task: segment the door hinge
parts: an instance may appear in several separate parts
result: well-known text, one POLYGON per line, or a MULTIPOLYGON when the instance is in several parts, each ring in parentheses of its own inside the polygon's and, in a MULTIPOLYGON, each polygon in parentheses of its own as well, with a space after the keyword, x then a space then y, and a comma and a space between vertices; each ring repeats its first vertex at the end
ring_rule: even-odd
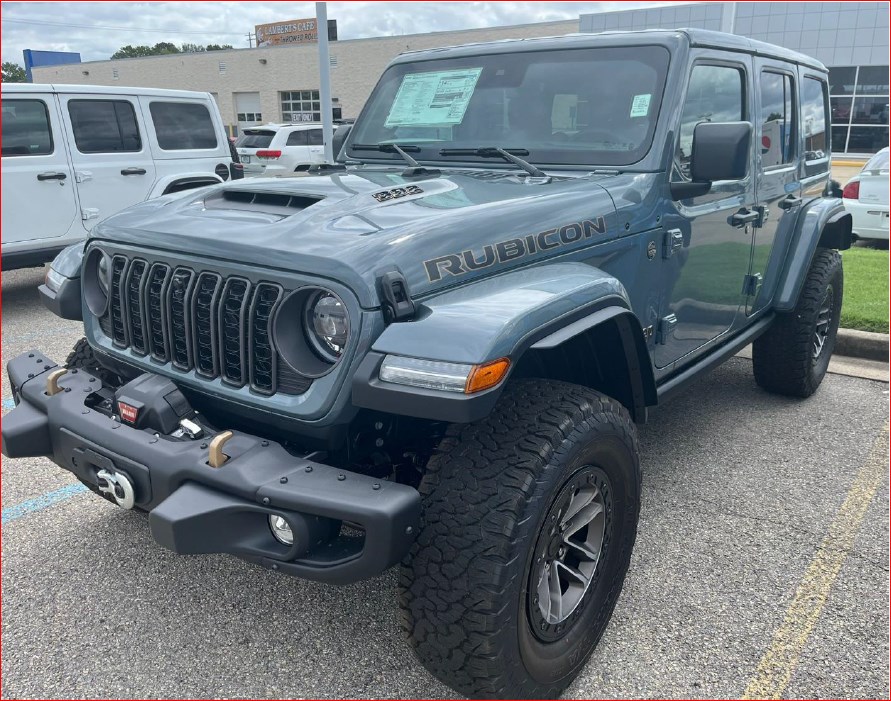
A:
POLYGON ((88 171, 75 171, 75 181, 78 183, 83 183, 92 180, 92 173, 88 171))
POLYGON ((758 292, 762 283, 762 273, 756 273, 754 274, 747 274, 744 278, 742 294, 749 296, 755 296, 758 292))
POLYGON ((401 272, 397 271, 390 271, 380 274, 377 280, 378 293, 385 321, 387 324, 413 318, 415 314, 415 306, 411 298, 407 282, 401 272))
POLYGON ((768 220, 770 211, 768 206, 763 205, 757 205, 752 208, 758 213, 758 217, 753 223, 753 227, 763 227, 768 220))
POLYGON ((99 217, 99 208, 83 208, 81 211, 82 220, 86 220, 95 219, 99 217))
POLYGON ((683 235, 680 229, 671 229, 666 231, 663 243, 663 258, 667 259, 671 258, 675 251, 676 251, 683 247, 683 235))
POLYGON ((656 343, 660 345, 666 345, 679 321, 674 313, 673 313, 660 319, 658 323, 658 328, 656 336, 656 343))

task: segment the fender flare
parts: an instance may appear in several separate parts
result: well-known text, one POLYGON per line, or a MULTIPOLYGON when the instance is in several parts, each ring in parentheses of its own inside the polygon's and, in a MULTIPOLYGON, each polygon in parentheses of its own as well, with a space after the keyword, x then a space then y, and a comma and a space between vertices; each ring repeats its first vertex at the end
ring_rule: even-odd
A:
POLYGON ((842 200, 832 197, 819 197, 805 204, 798 216, 795 229, 789 247, 785 269, 781 272, 774 300, 773 307, 776 311, 785 312, 791 311, 795 308, 806 277, 818 247, 832 248, 842 250, 850 248, 852 240, 852 217, 844 208, 842 200))
POLYGON ((155 183, 147 199, 151 199, 160 196, 188 189, 213 185, 217 185, 224 182, 221 178, 214 173, 200 172, 193 172, 189 173, 180 173, 163 177, 155 183), (178 187, 184 185, 187 187, 178 187))
POLYGON ((505 356, 511 359, 512 372, 527 351, 551 349, 607 323, 616 325, 632 384, 633 406, 628 407, 637 420, 645 418, 646 406, 657 403, 652 366, 640 322, 632 311, 626 290, 616 278, 587 264, 566 262, 519 270, 489 278, 436 296, 418 304, 419 312, 414 321, 394 323, 382 331, 353 379, 353 401, 356 406, 438 420, 463 422, 478 420, 492 409, 505 384, 473 395, 426 390, 378 381, 378 369, 385 355, 400 355, 435 361, 477 365, 505 356))

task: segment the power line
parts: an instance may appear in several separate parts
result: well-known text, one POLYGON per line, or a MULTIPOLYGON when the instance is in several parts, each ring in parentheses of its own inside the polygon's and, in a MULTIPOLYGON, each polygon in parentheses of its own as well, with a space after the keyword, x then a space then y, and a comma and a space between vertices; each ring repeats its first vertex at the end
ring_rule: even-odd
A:
POLYGON ((203 32, 179 30, 153 29, 147 29, 127 27, 121 27, 98 25, 88 25, 76 24, 65 22, 56 22, 40 20, 31 20, 15 18, 3 17, 3 22, 49 26, 71 27, 78 28, 103 30, 126 31, 171 34, 181 34, 207 36, 243 36, 242 32, 229 32, 207 31, 203 32))

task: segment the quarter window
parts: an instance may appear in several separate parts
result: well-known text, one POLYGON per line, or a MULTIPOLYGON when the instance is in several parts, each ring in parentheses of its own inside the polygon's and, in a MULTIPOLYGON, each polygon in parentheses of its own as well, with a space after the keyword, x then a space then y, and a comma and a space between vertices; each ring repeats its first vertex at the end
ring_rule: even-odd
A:
POLYGON ((760 79, 761 108, 760 113, 760 148, 762 167, 767 168, 792 162, 794 150, 793 145, 793 92, 791 76, 770 72, 762 72, 760 79))
POLYGON ((744 102, 744 76, 740 69, 728 66, 708 65, 696 65, 692 70, 679 130, 679 144, 676 159, 682 175, 689 178, 692 152, 693 133, 696 125, 702 122, 729 122, 740 121, 745 118, 744 102))
POLYGON ((217 147, 217 136, 210 113, 205 105, 198 103, 172 102, 150 102, 150 111, 160 149, 169 150, 212 149, 217 147))
POLYGON ((54 149, 47 108, 45 102, 38 100, 3 99, 2 104, 2 156, 27 156, 52 154, 54 149))
POLYGON ((142 150, 141 139, 133 105, 127 100, 70 100, 67 104, 76 146, 81 153, 97 153, 138 152, 142 150))
POLYGON ((308 131, 308 145, 323 145, 323 134, 321 129, 313 129, 308 131))

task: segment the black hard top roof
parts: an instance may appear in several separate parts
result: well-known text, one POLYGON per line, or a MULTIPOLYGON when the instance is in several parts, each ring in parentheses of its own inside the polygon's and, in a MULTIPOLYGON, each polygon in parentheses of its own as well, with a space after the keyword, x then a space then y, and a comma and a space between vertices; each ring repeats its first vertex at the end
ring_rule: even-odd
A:
POLYGON ((394 63, 436 58, 457 57, 493 53, 508 53, 517 51, 558 49, 590 47, 656 44, 675 47, 682 43, 695 47, 703 47, 743 52, 777 59, 807 66, 822 72, 828 71, 821 62, 810 56, 775 45, 750 39, 736 34, 693 28, 682 28, 670 30, 658 29, 633 31, 616 31, 596 33, 581 33, 562 36, 504 40, 406 52, 394 59, 394 63))

